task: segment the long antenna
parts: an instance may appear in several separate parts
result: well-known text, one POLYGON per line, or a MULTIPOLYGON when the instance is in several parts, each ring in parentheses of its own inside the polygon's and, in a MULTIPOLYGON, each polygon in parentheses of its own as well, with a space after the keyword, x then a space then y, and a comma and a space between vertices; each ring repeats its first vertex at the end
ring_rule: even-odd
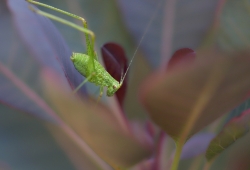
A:
POLYGON ((163 1, 163 0, 160 1, 162 2, 159 2, 157 7, 154 11, 154 12, 149 21, 147 24, 145 31, 144 31, 142 36, 136 49, 131 60, 130 61, 127 69, 120 83, 121 84, 122 84, 127 74, 129 69, 136 54, 139 48, 140 47, 143 40, 151 25, 154 19, 155 18, 159 8, 160 8, 161 4, 163 1))

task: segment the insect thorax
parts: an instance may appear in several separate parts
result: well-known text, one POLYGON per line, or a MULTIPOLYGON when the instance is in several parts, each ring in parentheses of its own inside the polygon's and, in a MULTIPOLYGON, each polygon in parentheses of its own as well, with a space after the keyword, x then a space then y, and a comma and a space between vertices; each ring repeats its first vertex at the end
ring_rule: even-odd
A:
POLYGON ((73 62, 74 66, 78 72, 86 78, 93 74, 93 75, 89 80, 89 82, 91 82, 97 85, 97 86, 108 87, 107 94, 108 96, 112 96, 120 87, 120 86, 119 82, 114 79, 105 69, 98 61, 94 60, 94 67, 91 67, 90 57, 88 55, 80 53, 73 53, 71 57, 71 61, 73 62))

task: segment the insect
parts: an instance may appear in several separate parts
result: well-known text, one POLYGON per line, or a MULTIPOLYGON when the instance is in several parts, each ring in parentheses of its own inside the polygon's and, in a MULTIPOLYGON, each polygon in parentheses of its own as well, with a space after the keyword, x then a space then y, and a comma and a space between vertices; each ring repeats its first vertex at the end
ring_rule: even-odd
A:
POLYGON ((115 93, 122 85, 127 72, 126 70, 126 72, 119 82, 112 77, 98 61, 98 59, 96 53, 94 49, 95 35, 92 31, 88 29, 87 23, 85 19, 81 17, 51 6, 46 4, 41 3, 33 0, 25 0, 28 2, 33 4, 42 6, 56 11, 74 18, 79 20, 83 23, 83 27, 81 27, 73 23, 53 15, 45 12, 38 9, 34 9, 34 8, 30 6, 30 9, 36 13, 46 17, 74 28, 84 33, 87 47, 87 54, 79 53, 72 53, 72 56, 70 58, 74 65, 74 66, 78 72, 86 78, 72 93, 76 93, 86 82, 90 82, 96 84, 94 85, 100 86, 100 92, 99 97, 100 99, 103 94, 103 88, 107 86, 107 96, 113 96, 115 93))
POLYGON ((34 0, 25 0, 32 4, 39 5, 66 15, 72 17, 81 21, 83 25, 83 28, 73 23, 56 16, 34 8, 30 6, 30 9, 36 13, 56 21, 74 28, 84 33, 87 47, 87 54, 77 53, 73 53, 70 59, 73 63, 77 71, 86 78, 72 93, 76 93, 86 82, 90 82, 96 84, 94 85, 100 86, 100 89, 99 100, 103 94, 103 88, 107 86, 107 96, 113 96, 121 87, 128 71, 137 52, 147 31, 148 31, 150 26, 152 22, 155 17, 158 10, 162 3, 159 3, 147 25, 138 45, 124 75, 121 78, 119 82, 112 77, 99 62, 94 48, 95 39, 95 35, 92 31, 88 29, 87 23, 85 19, 79 16, 51 6, 46 4, 41 3, 34 0))

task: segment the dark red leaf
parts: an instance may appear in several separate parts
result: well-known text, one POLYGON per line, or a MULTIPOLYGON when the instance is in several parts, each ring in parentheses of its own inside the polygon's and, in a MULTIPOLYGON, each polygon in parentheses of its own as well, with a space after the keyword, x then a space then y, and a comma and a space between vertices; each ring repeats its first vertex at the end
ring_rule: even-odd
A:
MULTIPOLYGON (((126 71, 128 66, 127 61, 127 59, 124 51, 122 47, 119 45, 115 43, 105 43, 107 44, 103 45, 101 49, 102 55, 106 69, 112 77, 113 77, 118 81, 120 82, 126 71)), ((127 87, 127 76, 126 76, 120 89, 115 93, 118 100, 121 106, 122 106, 124 99, 127 87)))
POLYGON ((190 64, 194 61, 196 57, 196 53, 191 49, 187 48, 183 48, 178 50, 173 54, 173 55, 171 59, 169 60, 167 68, 167 71, 171 71, 172 70, 180 67, 183 66, 190 64))

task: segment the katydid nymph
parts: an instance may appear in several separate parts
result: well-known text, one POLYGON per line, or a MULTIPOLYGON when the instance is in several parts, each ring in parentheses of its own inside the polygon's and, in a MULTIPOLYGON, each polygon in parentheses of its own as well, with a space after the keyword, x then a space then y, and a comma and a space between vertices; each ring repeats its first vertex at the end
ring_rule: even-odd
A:
POLYGON ((79 20, 81 21, 83 25, 82 27, 75 24, 66 20, 48 13, 34 8, 30 5, 30 9, 36 13, 61 23, 67 25, 80 31, 84 33, 85 35, 87 50, 87 54, 79 53, 73 53, 70 58, 74 65, 77 71, 86 78, 72 93, 76 93, 86 82, 90 82, 96 84, 94 85, 100 86, 100 91, 99 98, 102 96, 104 87, 107 87, 107 96, 113 96, 116 92, 116 91, 120 89, 123 84, 125 78, 131 65, 137 51, 155 16, 158 8, 160 7, 160 2, 158 6, 159 7, 155 10, 154 14, 148 23, 137 47, 124 75, 121 78, 119 82, 112 77, 98 61, 97 55, 94 49, 95 35, 92 31, 88 29, 87 23, 85 19, 79 16, 51 6, 46 4, 41 3, 34 0, 25 0, 32 4, 38 5, 58 12, 79 20))
POLYGON ((53 15, 30 6, 30 9, 36 13, 56 21, 74 28, 84 33, 85 35, 87 49, 87 53, 86 54, 80 53, 72 53, 71 57, 70 58, 73 63, 76 70, 82 75, 86 78, 72 93, 76 93, 86 82, 90 82, 96 84, 94 85, 100 86, 100 91, 99 98, 102 96, 104 87, 107 87, 107 96, 113 96, 118 89, 122 86, 124 79, 127 73, 128 69, 126 70, 125 75, 121 77, 120 82, 119 82, 112 77, 99 62, 98 59, 97 55, 94 49, 95 38, 95 34, 90 30, 88 28, 87 23, 85 19, 81 17, 76 15, 62 10, 33 0, 26 0, 27 2, 47 8, 77 19, 81 21, 83 25, 83 27, 81 27, 73 23, 53 15), (88 37, 90 36, 91 38, 88 37))

